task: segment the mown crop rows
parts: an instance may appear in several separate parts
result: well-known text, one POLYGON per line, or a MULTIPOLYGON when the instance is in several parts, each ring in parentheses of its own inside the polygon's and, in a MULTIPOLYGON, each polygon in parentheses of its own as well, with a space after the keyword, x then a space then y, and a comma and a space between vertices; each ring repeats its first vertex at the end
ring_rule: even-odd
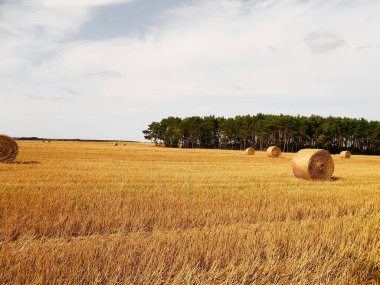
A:
POLYGON ((5 284, 213 284, 357 284, 379 280, 380 270, 380 157, 354 156, 348 160, 334 156, 335 168, 335 180, 326 182, 304 181, 293 178, 291 167, 291 154, 283 154, 281 158, 269 158, 261 151, 250 157, 239 151, 167 149, 146 144, 129 144, 65 142, 20 142, 20 153, 17 164, 0 164, 0 283, 5 284))

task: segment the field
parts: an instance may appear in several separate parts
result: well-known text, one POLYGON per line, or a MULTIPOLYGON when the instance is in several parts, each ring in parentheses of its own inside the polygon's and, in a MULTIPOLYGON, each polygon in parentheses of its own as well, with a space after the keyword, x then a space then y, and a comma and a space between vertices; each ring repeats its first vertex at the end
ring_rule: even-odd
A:
POLYGON ((261 151, 250 157, 239 151, 172 149, 137 143, 120 144, 116 147, 111 143, 59 142, 21 142, 18 163, 0 165, 0 284, 380 284, 380 157, 354 156, 350 159, 342 159, 335 155, 335 180, 325 182, 296 180, 291 173, 291 154, 285 154, 280 158, 269 158, 261 151))

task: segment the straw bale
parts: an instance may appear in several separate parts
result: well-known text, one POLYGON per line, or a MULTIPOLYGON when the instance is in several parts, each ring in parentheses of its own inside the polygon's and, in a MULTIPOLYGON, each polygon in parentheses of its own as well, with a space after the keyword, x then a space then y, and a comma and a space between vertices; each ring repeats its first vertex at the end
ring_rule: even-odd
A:
POLYGON ((334 163, 332 158, 329 152, 325 150, 319 149, 302 149, 294 156, 293 161, 293 170, 294 176, 298 178, 309 179, 331 179, 334 171, 334 163))
POLYGON ((267 151, 267 155, 270 157, 279 157, 281 154, 281 149, 279 147, 275 146, 272 146, 268 148, 267 151))
POLYGON ((343 151, 340 153, 340 157, 343 158, 347 158, 347 159, 351 158, 351 152, 349 151, 343 151))
POLYGON ((4 135, 0 135, 0 162, 7 163, 12 162, 16 159, 18 152, 18 145, 16 141, 12 138, 8 136, 4 135))

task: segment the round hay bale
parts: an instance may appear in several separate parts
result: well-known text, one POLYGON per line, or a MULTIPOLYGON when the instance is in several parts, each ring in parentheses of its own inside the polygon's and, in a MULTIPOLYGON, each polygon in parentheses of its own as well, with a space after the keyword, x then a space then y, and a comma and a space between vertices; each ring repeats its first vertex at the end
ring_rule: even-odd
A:
POLYGON ((4 135, 0 135, 0 162, 7 163, 13 162, 15 160, 18 153, 18 145, 16 141, 12 138, 8 136, 4 135))
POLYGON ((281 149, 279 147, 275 146, 272 146, 268 148, 267 151, 267 155, 270 157, 279 157, 281 154, 281 149))
POLYGON ((114 146, 118 146, 118 143, 116 142, 115 141, 114 146))
POLYGON ((325 150, 319 149, 302 149, 294 156, 293 161, 293 172, 294 176, 298 178, 309 179, 331 179, 334 171, 334 163, 332 158, 329 152, 325 150))
POLYGON ((255 149, 252 147, 250 147, 245 150, 245 154, 250 155, 254 155, 255 153, 255 149))
POLYGON ((340 157, 343 158, 347 158, 347 159, 351 158, 351 152, 349 151, 343 151, 340 153, 340 157))

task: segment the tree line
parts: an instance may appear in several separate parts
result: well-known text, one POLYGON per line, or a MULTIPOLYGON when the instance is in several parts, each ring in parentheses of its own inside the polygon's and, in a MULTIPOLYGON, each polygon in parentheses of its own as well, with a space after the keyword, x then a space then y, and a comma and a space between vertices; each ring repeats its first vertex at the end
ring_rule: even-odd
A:
POLYGON ((272 145, 276 145, 286 152, 294 152, 304 148, 321 148, 326 149, 333 153, 337 153, 343 150, 349 150, 353 153, 360 154, 380 154, 380 122, 361 119, 334 117, 324 117, 313 115, 309 117, 284 115, 259 114, 255 115, 238 116, 231 118, 208 116, 195 116, 183 118, 175 117, 164 118, 159 122, 152 122, 143 132, 145 139, 152 141, 157 144, 169 147, 227 149, 244 149, 251 146, 261 151, 272 145))

